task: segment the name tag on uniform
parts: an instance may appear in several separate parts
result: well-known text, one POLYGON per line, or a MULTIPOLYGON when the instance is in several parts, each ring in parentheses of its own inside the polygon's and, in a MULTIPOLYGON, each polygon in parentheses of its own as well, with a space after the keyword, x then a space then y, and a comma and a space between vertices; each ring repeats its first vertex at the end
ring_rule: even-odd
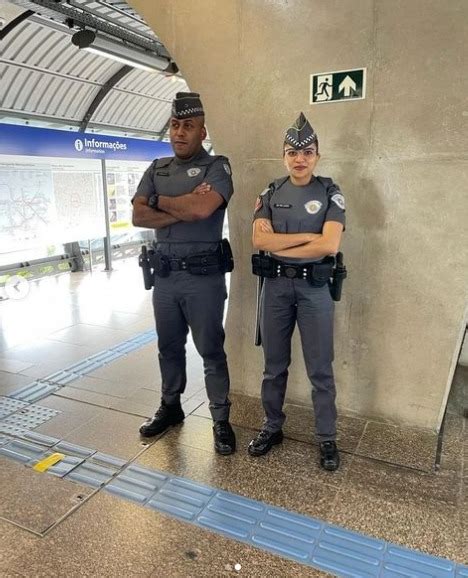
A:
POLYGON ((157 171, 156 174, 158 176, 169 176, 169 171, 157 171))
POLYGON ((288 204, 276 203, 274 204, 274 208, 280 208, 287 209, 292 208, 292 204, 288 204))

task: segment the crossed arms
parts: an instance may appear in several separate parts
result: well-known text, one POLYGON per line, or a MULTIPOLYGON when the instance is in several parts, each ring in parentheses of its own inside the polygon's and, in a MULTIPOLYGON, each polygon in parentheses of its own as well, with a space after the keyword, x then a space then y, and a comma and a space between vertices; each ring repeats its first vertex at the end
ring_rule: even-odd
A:
POLYGON ((224 203, 224 198, 207 183, 202 183, 189 193, 174 197, 159 195, 158 207, 157 211, 148 206, 148 198, 141 196, 135 198, 133 204, 133 211, 132 222, 134 226, 157 229, 163 228, 183 220, 187 222, 200 220, 208 218, 212 214, 224 203))
POLYGON ((270 219, 260 218, 254 221, 252 241, 255 249, 271 252, 278 256, 285 257, 318 259, 338 252, 343 228, 341 223, 334 221, 327 221, 324 225, 323 230, 321 234, 308 233, 275 233, 270 219))

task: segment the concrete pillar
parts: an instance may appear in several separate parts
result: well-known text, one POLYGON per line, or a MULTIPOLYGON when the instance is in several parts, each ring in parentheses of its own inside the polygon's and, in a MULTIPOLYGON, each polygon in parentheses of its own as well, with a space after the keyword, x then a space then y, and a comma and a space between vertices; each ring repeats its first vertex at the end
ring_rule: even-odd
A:
MULTIPOLYGON (((236 191, 229 213, 231 238, 237 263, 232 279, 227 328, 227 344, 234 390, 259 396, 263 352, 253 347, 254 326, 255 280, 250 273, 251 219, 255 198, 272 179, 284 173, 281 157, 283 132, 303 110, 319 134, 322 158, 316 173, 336 179, 346 196, 348 221, 343 248, 350 273, 336 315, 336 373, 341 410, 435 430, 439 426, 464 329, 468 280, 468 177, 466 96, 468 88, 465 42, 468 35, 468 4, 463 0, 442 3, 437 0, 227 0, 130 0, 170 51, 192 89, 202 94, 214 148, 232 159, 236 191), (367 99, 345 103, 309 105, 309 74, 367 67, 367 99)), ((288 394, 290 400, 309 403, 310 391, 296 335, 288 394)))

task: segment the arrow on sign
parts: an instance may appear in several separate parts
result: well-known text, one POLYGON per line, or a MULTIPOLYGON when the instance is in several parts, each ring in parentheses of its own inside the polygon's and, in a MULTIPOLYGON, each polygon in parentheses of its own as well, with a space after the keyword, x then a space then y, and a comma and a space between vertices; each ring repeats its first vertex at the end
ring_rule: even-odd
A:
POLYGON ((346 76, 344 80, 340 83, 339 88, 339 92, 345 91, 344 92, 344 96, 346 97, 351 96, 351 91, 355 92, 356 88, 356 84, 352 79, 350 76, 346 76))

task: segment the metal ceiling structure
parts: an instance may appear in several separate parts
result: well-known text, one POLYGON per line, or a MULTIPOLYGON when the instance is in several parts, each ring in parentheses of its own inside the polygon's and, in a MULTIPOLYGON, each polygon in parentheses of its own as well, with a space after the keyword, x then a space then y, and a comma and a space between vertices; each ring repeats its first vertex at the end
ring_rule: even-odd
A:
POLYGON ((66 1, 40 0, 14 0, 10 3, 18 13, 0 33, 3 38, 0 44, 0 121, 79 130, 86 130, 162 139, 166 131, 172 100, 176 92, 188 89, 185 80, 178 75, 168 72, 151 72, 130 67, 105 57, 81 50, 71 42, 71 36, 79 30, 86 29, 97 31, 100 36, 121 44, 126 50, 153 55, 173 66, 170 56, 152 31, 135 11, 123 1, 111 0, 70 0, 66 1))

